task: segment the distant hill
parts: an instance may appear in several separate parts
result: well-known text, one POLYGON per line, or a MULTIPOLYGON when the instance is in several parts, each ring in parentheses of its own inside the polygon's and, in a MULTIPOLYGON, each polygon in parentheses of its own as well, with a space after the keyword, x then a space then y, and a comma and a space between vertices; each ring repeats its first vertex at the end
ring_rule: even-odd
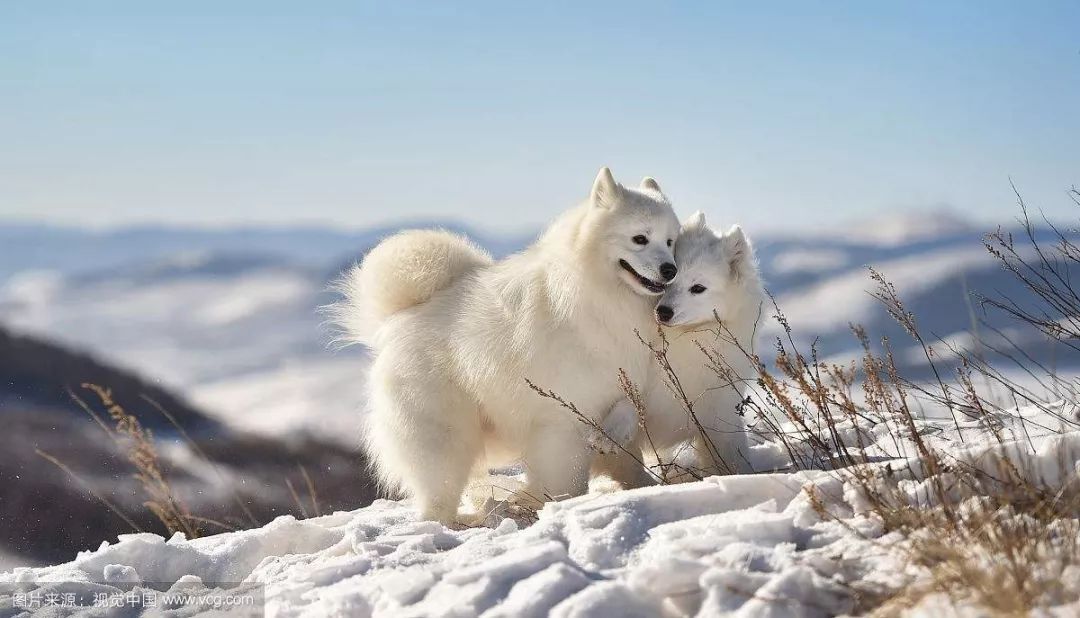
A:
MULTIPOLYGON (((248 527, 253 524, 236 502, 241 500, 260 525, 278 514, 349 509, 368 504, 376 494, 359 453, 302 435, 255 436, 230 429, 191 405, 181 397, 142 378, 56 344, 0 331, 0 417, 5 431, 0 432, 0 553, 7 566, 72 558, 77 551, 92 548, 134 529, 93 495, 104 497, 127 514, 141 529, 164 533, 163 527, 143 505, 145 496, 127 460, 126 443, 107 434, 67 395, 69 388, 85 399, 109 427, 113 424, 93 394, 79 388, 86 381, 109 388, 113 398, 155 434, 163 469, 176 492, 197 516, 209 518, 233 527, 248 527), (195 442, 198 452, 145 397, 150 397, 168 411, 195 442), (39 450, 59 459, 70 471, 62 471, 39 455, 39 450), (310 475, 317 492, 313 504, 302 469, 310 475), (300 498, 300 505, 285 481, 290 479, 300 498)), ((221 531, 217 526, 205 526, 207 532, 221 531)))
POLYGON ((315 227, 275 228, 271 227, 195 228, 145 226, 98 230, 35 224, 5 223, 0 220, 0 283, 17 272, 32 270, 53 270, 67 274, 79 274, 128 267, 133 264, 178 256, 226 253, 234 256, 249 255, 283 257, 293 264, 309 267, 327 267, 349 255, 356 255, 388 234, 405 227, 441 227, 466 234, 482 243, 496 254, 502 255, 525 244, 529 238, 515 236, 498 237, 449 221, 420 221, 378 226, 361 230, 349 230, 315 227))
MULTIPOLYGON (((968 339, 973 330, 996 345, 1012 346, 993 331, 999 330, 1038 359, 1080 369, 1080 355, 1050 344, 1029 327, 998 311, 989 310, 980 302, 981 296, 1013 299, 1021 309, 1038 309, 1039 303, 984 247, 984 230, 950 221, 917 233, 906 239, 895 233, 882 233, 889 241, 878 244, 873 235, 860 235, 765 238, 755 243, 766 283, 806 352, 813 341, 823 357, 852 355, 860 349, 848 326, 853 323, 863 325, 874 341, 887 336, 901 353, 914 342, 869 293, 875 287, 868 274, 871 266, 895 285, 907 308, 915 314, 920 331, 930 343, 946 338, 955 344, 968 339)), ((919 377, 929 370, 921 353, 899 354, 897 360, 910 377, 919 377)), ((1036 232, 1036 240, 1044 246, 1052 245, 1057 238, 1046 229, 1036 232)), ((1003 230, 1014 233, 1019 250, 1028 252, 1022 230, 1014 226, 1003 230)), ((761 330, 766 337, 779 334, 779 326, 769 319, 761 330)), ((1080 280, 1080 269, 1073 268, 1073 276, 1080 280)), ((768 317, 775 312, 770 305, 764 313, 768 317)), ((1072 232, 1074 240, 1080 244, 1080 233, 1072 232)))
MULTIPOLYGON (((95 359, 89 354, 72 352, 55 344, 26 336, 15 335, 0 326, 0 416, 9 407, 65 410, 82 418, 86 414, 73 403, 69 392, 82 393, 81 383, 90 383, 107 386, 119 401, 140 402, 144 396, 154 400, 170 412, 178 422, 190 432, 217 434, 223 430, 220 423, 198 411, 174 393, 133 374, 118 370, 95 359)), ((145 415, 143 422, 145 426, 158 430, 173 431, 167 419, 159 415, 145 415)))

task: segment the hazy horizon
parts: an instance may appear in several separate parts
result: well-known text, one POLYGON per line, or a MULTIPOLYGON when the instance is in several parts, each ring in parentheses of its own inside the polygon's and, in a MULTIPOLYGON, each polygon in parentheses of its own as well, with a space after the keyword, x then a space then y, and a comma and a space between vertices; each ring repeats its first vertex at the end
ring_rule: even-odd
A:
MULTIPOLYGON (((18 228, 94 234, 108 234, 134 232, 220 233, 224 234, 249 232, 268 233, 364 234, 381 229, 394 230, 416 227, 444 227, 464 230, 492 239, 510 240, 538 235, 550 222, 504 227, 484 225, 448 215, 441 217, 388 218, 367 223, 346 224, 330 221, 209 221, 152 221, 85 223, 0 216, 0 231, 18 228)), ((839 240, 856 241, 855 231, 869 224, 894 223, 894 229, 875 229, 873 234, 868 233, 867 242, 873 244, 881 236, 895 230, 895 226, 906 225, 908 230, 922 221, 927 221, 926 236, 933 236, 940 226, 988 232, 999 225, 1009 227, 1018 221, 1019 208, 999 220, 977 217, 955 210, 942 207, 859 214, 843 219, 803 227, 785 226, 781 223, 767 226, 747 225, 735 215, 705 211, 714 227, 724 227, 736 224, 743 226, 751 236, 786 238, 801 235, 823 237, 832 232, 842 232, 839 240)), ((1030 214, 1038 221, 1042 215, 1036 210, 1030 214)), ((683 219, 692 213, 678 211, 683 219)))
POLYGON ((1004 2, 883 5, 550 4, 541 6, 331 3, 304 7, 272 2, 89 5, 63 2, 7 4, 0 8, 0 81, 0 218, 94 227, 135 225, 325 227, 360 229, 397 221, 451 220, 496 233, 535 229, 584 197, 599 166, 608 165, 625 185, 655 175, 682 216, 700 208, 722 222, 739 222, 758 231, 814 230, 889 213, 949 210, 978 221, 1009 222, 1016 213, 1010 178, 1033 206, 1057 218, 1073 213, 1064 192, 1080 179, 1080 47, 1071 26, 1080 21, 1080 6, 1063 1, 1024 6, 1004 2))

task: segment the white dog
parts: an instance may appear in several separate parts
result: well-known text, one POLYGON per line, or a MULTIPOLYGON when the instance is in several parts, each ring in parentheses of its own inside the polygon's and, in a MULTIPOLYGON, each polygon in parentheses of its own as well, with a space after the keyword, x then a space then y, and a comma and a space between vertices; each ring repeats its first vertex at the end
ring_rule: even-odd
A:
POLYGON ((665 284, 676 277, 673 246, 680 224, 655 180, 646 177, 638 189, 624 188, 605 167, 597 176, 589 200, 564 214, 529 249, 499 262, 458 236, 438 231, 406 231, 382 241, 343 281, 344 300, 333 312, 352 340, 370 345, 375 355, 370 377, 371 407, 366 430, 366 448, 382 483, 412 494, 423 517, 449 522, 456 518, 463 490, 471 476, 517 459, 525 462, 528 495, 558 497, 585 493, 591 459, 584 427, 568 410, 530 390, 527 379, 575 404, 582 413, 599 422, 622 396, 616 374, 623 367, 634 380, 647 380, 653 361, 633 332, 653 332, 652 309, 665 284))
MULTIPOLYGON (((764 294, 751 243, 737 225, 721 236, 706 226, 704 215, 698 212, 686 221, 676 243, 677 280, 669 285, 655 308, 656 321, 662 325, 669 345, 666 355, 693 410, 696 422, 662 378, 644 392, 646 434, 638 430, 638 414, 627 401, 618 402, 603 423, 605 433, 632 452, 644 451, 646 462, 654 446, 662 459, 672 459, 681 468, 702 476, 750 471, 747 439, 739 410, 746 382, 757 377, 746 352, 751 352, 764 294), (699 345, 714 354, 715 363, 705 355, 699 345)), ((598 471, 613 477, 625 486, 635 486, 651 482, 642 467, 620 448, 611 448, 598 459, 598 471)))

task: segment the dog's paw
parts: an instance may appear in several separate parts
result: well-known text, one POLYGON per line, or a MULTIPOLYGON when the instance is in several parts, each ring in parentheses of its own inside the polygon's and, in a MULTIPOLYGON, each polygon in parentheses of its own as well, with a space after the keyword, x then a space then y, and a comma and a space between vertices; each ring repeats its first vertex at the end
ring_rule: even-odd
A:
POLYGON ((623 485, 608 476, 600 475, 590 479, 588 493, 591 494, 609 494, 624 490, 623 485))

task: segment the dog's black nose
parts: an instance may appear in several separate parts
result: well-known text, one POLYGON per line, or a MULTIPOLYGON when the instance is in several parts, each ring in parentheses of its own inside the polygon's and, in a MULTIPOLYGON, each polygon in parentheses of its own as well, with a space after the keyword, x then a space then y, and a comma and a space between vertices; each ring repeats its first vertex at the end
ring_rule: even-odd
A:
POLYGON ((656 313, 657 317, 660 322, 667 322, 673 318, 674 312, 672 308, 668 306, 661 305, 656 308, 656 313))
POLYGON ((665 263, 660 266, 659 271, 662 277, 666 281, 670 281, 676 277, 678 270, 676 265, 672 263, 665 263))

